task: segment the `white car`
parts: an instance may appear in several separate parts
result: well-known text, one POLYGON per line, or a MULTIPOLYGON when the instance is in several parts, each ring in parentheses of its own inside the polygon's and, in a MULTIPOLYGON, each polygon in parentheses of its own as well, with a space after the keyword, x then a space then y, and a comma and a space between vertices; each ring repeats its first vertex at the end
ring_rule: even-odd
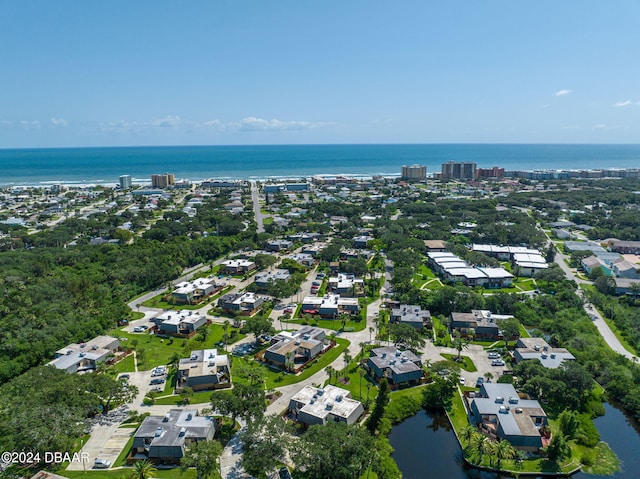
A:
POLYGON ((488 354, 488 358, 491 359, 500 359, 500 355, 496 352, 489 352, 488 354))
POLYGON ((111 461, 104 459, 97 458, 94 462, 93 468, 96 469, 106 469, 110 467, 111 465, 111 461))
POLYGON ((505 364, 505 362, 501 359, 494 359, 491 364, 493 365, 491 366, 504 366, 505 364))

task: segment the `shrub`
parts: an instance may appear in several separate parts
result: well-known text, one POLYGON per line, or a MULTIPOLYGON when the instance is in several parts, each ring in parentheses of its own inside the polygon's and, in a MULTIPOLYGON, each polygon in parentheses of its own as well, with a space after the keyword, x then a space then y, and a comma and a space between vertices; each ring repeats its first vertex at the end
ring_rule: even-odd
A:
POLYGON ((595 447, 600 440, 599 432, 590 417, 586 413, 578 415, 579 426, 578 430, 576 434, 576 442, 587 447, 595 447))

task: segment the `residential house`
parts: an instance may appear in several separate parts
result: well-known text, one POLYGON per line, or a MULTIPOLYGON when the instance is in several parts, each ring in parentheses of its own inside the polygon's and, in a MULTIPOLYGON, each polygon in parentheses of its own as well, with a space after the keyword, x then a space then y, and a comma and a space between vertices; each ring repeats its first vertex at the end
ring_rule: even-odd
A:
POLYGON ((420 358, 415 354, 408 350, 404 351, 400 350, 395 347, 383 347, 371 349, 371 354, 367 362, 367 367, 377 379, 387 378, 390 383, 394 385, 404 384, 408 383, 415 384, 419 382, 423 376, 423 371, 420 358))
POLYGON ((221 388, 230 386, 231 382, 229 361, 227 355, 219 355, 216 349, 192 350, 190 357, 180 359, 178 369, 178 375, 175 389, 179 392, 188 387, 195 391, 221 388))
POLYGON ((308 254, 315 258, 324 248, 326 246, 325 243, 310 243, 312 244, 307 244, 302 246, 301 251, 301 253, 306 254, 308 254))
POLYGON ((309 326, 305 326, 299 330, 292 332, 284 331, 273 337, 271 346, 264 353, 264 360, 269 363, 285 369, 297 369, 321 354, 329 344, 324 330, 309 326))
POLYGON ((316 261, 314 255, 307 253, 295 253, 295 254, 287 256, 288 258, 292 259, 302 265, 306 267, 310 267, 314 265, 316 261))
POLYGON ((294 242, 288 240, 281 239, 277 240, 272 240, 266 243, 266 250, 272 252, 277 252, 287 250, 291 248, 294 242))
POLYGON ((172 310, 166 311, 159 314, 150 320, 156 325, 156 334, 165 335, 178 336, 182 337, 186 336, 190 336, 207 323, 207 317, 196 311, 181 311, 172 310))
POLYGON ((224 287, 224 283, 218 283, 215 278, 201 278, 191 281, 183 281, 175 285, 175 290, 171 293, 171 297, 178 303, 187 304, 197 303, 205 298, 218 292, 224 287))
POLYGON ((613 262, 612 267, 612 272, 616 277, 630 279, 640 279, 640 264, 635 264, 623 258, 621 258, 613 262))
POLYGON ((444 240, 424 240, 424 242, 427 252, 442 252, 446 251, 446 244, 444 240))
POLYGON ((307 296, 303 299, 302 306, 302 313, 316 314, 326 319, 336 319, 340 313, 347 313, 351 315, 357 315, 360 310, 357 298, 344 298, 337 294, 330 294, 321 297, 317 296, 307 296))
POLYGON ((361 257, 368 261, 370 259, 375 255, 375 251, 364 249, 342 249, 340 253, 340 260, 345 261, 349 259, 356 259, 361 257))
POLYGON ((184 455, 186 449, 190 444, 202 441, 209 441, 213 439, 215 432, 215 421, 210 417, 199 416, 197 409, 172 409, 164 416, 147 416, 135 433, 132 446, 132 453, 133 459, 140 459, 147 458, 157 463, 177 464, 184 455))
POLYGON ((223 264, 225 273, 230 274, 245 274, 257 268, 255 262, 243 259, 237 259, 235 260, 227 260, 221 263, 223 264))
POLYGON ((364 412, 363 404, 358 401, 351 399, 349 391, 332 385, 329 385, 323 388, 319 388, 312 386, 306 386, 292 397, 289 404, 289 412, 297 422, 308 425, 325 424, 330 421, 337 422, 343 422, 349 424, 354 424, 364 412))
POLYGON ((611 251, 624 254, 640 254, 640 241, 625 241, 614 238, 609 238, 602 241, 602 244, 608 246, 611 251))
POLYGON ((269 282, 279 280, 283 281, 287 281, 290 279, 291 275, 289 271, 285 269, 277 269, 273 271, 266 271, 256 274, 254 278, 254 282, 259 289, 264 290, 269 286, 269 282))
POLYGON ((328 280, 328 288, 330 291, 345 297, 355 297, 364 295, 364 280, 361 278, 357 278, 352 274, 342 273, 338 273, 337 277, 330 277, 328 280))
POLYGON ((514 357, 517 363, 526 360, 539 360, 542 365, 547 368, 556 369, 561 365, 563 361, 575 360, 575 357, 567 350, 563 348, 552 348, 543 338, 519 338, 514 352, 514 357))
POLYGON ((539 430, 548 423, 546 414, 537 400, 522 399, 511 384, 489 383, 484 383, 480 389, 479 395, 471 399, 470 408, 470 420, 478 426, 480 430, 494 440, 507 440, 515 448, 531 452, 536 452, 544 445, 548 443, 539 430))
POLYGON ((226 294, 219 298, 218 305, 225 312, 251 316, 256 313, 264 302, 265 298, 257 295, 251 292, 244 293, 232 293, 226 294))
POLYGON ((640 295, 640 281, 636 280, 632 280, 627 278, 615 278, 615 293, 619 295, 625 294, 626 295, 636 296, 640 295))
POLYGON ((53 360, 47 364, 70 373, 94 371, 99 363, 107 361, 119 352, 120 344, 119 339, 109 336, 98 336, 85 343, 71 344, 66 347, 61 349, 56 352, 53 360))
POLYGON ((514 316, 504 315, 493 315, 490 311, 482 310, 474 310, 470 313, 452 312, 450 326, 451 330, 460 332, 464 336, 469 335, 472 329, 475 338, 482 339, 488 339, 497 340, 501 337, 499 328, 497 322, 498 319, 506 319, 514 316))
POLYGON ((416 329, 421 330, 426 325, 431 325, 431 316, 429 310, 423 310, 419 305, 399 305, 399 306, 391 310, 390 321, 392 323, 408 324, 416 329))
POLYGON ((353 238, 353 240, 354 248, 358 248, 361 249, 366 248, 369 242, 374 240, 374 237, 369 235, 360 235, 353 238))
POLYGON ((604 274, 608 276, 612 276, 612 272, 609 266, 602 260, 594 255, 581 259, 581 265, 582 269, 588 274, 591 274, 594 270, 601 269, 604 274))

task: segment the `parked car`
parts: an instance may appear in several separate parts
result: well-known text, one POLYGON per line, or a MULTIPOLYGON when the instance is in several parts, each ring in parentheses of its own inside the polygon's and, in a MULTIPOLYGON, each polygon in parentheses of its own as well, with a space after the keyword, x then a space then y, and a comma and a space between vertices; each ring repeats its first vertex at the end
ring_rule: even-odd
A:
POLYGON ((128 374, 122 374, 117 378, 123 380, 128 380, 130 379, 130 375, 128 374))
POLYGON ((459 380, 461 385, 465 385, 466 381, 467 380, 463 377, 459 377, 461 378, 459 380))
POLYGON ((491 366, 504 366, 506 362, 501 359, 494 359, 491 364, 493 365, 491 366))
POLYGON ((291 473, 290 472, 286 466, 284 466, 279 470, 278 475, 279 473, 279 479, 292 479, 291 473))
POLYGON ((141 328, 143 327, 137 326, 133 328, 133 332, 142 332, 145 330, 141 328))
POLYGON ((484 381, 485 380, 481 377, 478 377, 476 383, 476 387, 478 387, 478 388, 483 385, 484 381))
POLYGON ((321 284, 321 283, 317 281, 313 281, 312 284, 314 286, 318 286, 318 288, 321 284))
POLYGON ((164 378, 155 378, 150 381, 150 385, 164 384, 165 380, 164 378))
POLYGON ((488 354, 488 358, 491 359, 500 359, 500 355, 496 352, 489 352, 488 354))
POLYGON ((104 459, 97 458, 94 462, 93 467, 93 468, 98 469, 106 469, 110 467, 111 465, 111 461, 104 459))
POLYGON ((292 314, 293 310, 290 308, 286 308, 282 311, 285 313, 292 314))

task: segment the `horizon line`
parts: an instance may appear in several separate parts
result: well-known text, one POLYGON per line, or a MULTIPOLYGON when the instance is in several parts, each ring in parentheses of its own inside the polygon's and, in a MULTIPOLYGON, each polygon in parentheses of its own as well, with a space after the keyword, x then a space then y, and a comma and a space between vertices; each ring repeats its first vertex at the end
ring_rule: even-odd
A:
POLYGON ((257 147, 261 148, 270 147, 312 147, 335 146, 453 146, 451 145, 468 146, 640 146, 640 143, 595 143, 585 142, 581 143, 571 142, 564 143, 560 142, 447 142, 403 142, 401 143, 284 143, 262 144, 201 144, 149 145, 105 145, 83 146, 49 146, 27 147, 0 147, 0 151, 39 150, 90 149, 161 148, 200 148, 223 147, 257 147))

